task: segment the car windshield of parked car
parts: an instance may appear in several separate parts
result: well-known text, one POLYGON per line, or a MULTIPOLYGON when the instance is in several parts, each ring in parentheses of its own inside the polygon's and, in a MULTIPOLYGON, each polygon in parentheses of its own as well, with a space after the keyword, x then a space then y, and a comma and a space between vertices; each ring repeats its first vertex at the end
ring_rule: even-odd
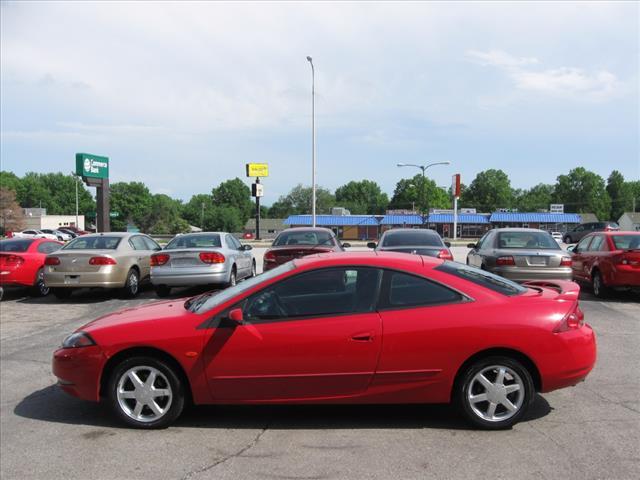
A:
POLYGON ((296 268, 294 262, 290 261, 259 275, 247 279, 231 287, 225 289, 208 292, 192 298, 185 302, 184 307, 188 310, 195 313, 203 313, 247 291, 284 273, 292 270, 296 268))
POLYGON ((333 237, 329 232, 319 231, 292 231, 290 232, 284 232, 279 235, 274 242, 273 246, 305 245, 309 245, 313 246, 318 245, 334 245, 333 237))
POLYGON ((640 234, 628 234, 626 235, 613 235, 612 238, 616 249, 621 250, 640 250, 640 234))
POLYGON ((425 246, 442 247, 443 245, 442 241, 438 235, 427 232, 417 230, 414 232, 389 232, 385 234, 382 243, 381 247, 421 246, 425 246))
POLYGON ((499 293, 509 296, 517 295, 526 292, 526 288, 515 282, 483 270, 456 262, 450 261, 446 261, 441 265, 435 268, 435 270, 441 271, 464 279, 499 293))
POLYGON ((558 250, 560 248, 556 241, 546 232, 539 232, 533 231, 531 232, 501 232, 498 236, 498 248, 515 249, 549 249, 558 250))
POLYGON ((5 252, 26 252, 29 247, 34 241, 33 239, 15 239, 13 240, 6 240, 0 241, 0 251, 5 252))
POLYGON ((117 249, 122 237, 108 236, 100 236, 92 237, 84 236, 79 237, 71 241, 61 249, 66 250, 81 250, 85 249, 89 250, 100 249, 117 249))
POLYGON ((197 234, 193 235, 187 234, 185 235, 179 235, 170 241, 165 248, 165 250, 188 248, 221 248, 221 240, 219 234, 197 234))

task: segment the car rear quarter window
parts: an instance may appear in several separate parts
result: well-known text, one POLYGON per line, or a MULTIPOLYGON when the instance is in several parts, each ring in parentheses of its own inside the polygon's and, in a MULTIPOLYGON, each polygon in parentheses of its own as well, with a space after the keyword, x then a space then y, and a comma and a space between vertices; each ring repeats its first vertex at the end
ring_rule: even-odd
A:
POLYGON ((484 287, 490 290, 509 296, 518 295, 527 291, 527 289, 517 283, 486 271, 459 263, 450 261, 445 261, 444 263, 434 268, 434 269, 463 279, 484 287))
POLYGON ((453 290, 424 278, 399 272, 388 272, 389 279, 388 288, 388 298, 383 298, 383 304, 390 308, 403 307, 414 307, 436 305, 451 303, 456 303, 464 300, 464 297, 459 293, 453 290))
POLYGON ((13 239, 11 240, 4 240, 0 241, 0 251, 5 252, 26 252, 29 247, 34 241, 33 239, 13 239))

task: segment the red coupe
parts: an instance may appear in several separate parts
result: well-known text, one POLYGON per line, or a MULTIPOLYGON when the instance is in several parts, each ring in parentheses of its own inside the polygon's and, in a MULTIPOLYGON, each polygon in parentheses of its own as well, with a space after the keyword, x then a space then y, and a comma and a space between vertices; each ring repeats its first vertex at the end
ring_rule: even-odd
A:
POLYGON ((91 402, 106 399, 118 417, 131 426, 146 428, 166 427, 179 416, 187 400, 199 404, 319 403, 456 403, 468 420, 479 427, 493 429, 510 427, 524 416, 536 392, 547 392, 582 382, 594 365, 596 357, 595 336, 578 305, 579 285, 569 281, 535 282, 523 286, 473 267, 429 257, 396 253, 365 252, 316 255, 293 261, 224 290, 209 292, 189 299, 166 301, 120 311, 92 321, 65 339, 53 358, 53 371, 64 391, 91 402))
POLYGON ((612 231, 606 231, 591 234, 584 237, 573 249, 572 263, 573 279, 579 282, 591 283, 594 294, 598 297, 604 297, 611 288, 640 288, 640 232, 612 231))
POLYGON ((14 286, 31 287, 34 296, 47 296, 50 289, 44 284, 44 262, 47 255, 59 249, 63 244, 57 241, 45 239, 25 238, 14 238, 0 241, 0 287, 14 286))

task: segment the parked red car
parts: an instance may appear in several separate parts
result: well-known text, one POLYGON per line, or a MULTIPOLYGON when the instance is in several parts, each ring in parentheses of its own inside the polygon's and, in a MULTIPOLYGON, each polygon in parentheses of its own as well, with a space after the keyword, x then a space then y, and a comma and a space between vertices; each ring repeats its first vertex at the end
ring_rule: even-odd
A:
POLYGON ((282 231, 274 240, 271 247, 264 253, 263 262, 263 271, 267 271, 279 265, 281 265, 291 260, 312 254, 343 251, 351 245, 347 243, 341 243, 330 229, 320 228, 299 227, 297 228, 292 228, 282 231))
POLYGON ((164 301, 113 313, 93 321, 66 338, 53 357, 53 370, 63 390, 86 401, 106 399, 118 417, 130 426, 144 428, 166 427, 180 415, 187 398, 198 404, 331 403, 456 403, 470 422, 487 429, 505 428, 517 422, 526 412, 537 391, 547 392, 579 383, 593 368, 596 357, 595 336, 578 305, 579 285, 568 280, 523 286, 474 267, 430 257, 397 253, 361 252, 316 255, 292 261, 222 291, 209 292, 186 300, 164 301))
POLYGON ((0 287, 15 286, 32 287, 32 294, 36 296, 47 296, 50 289, 44 284, 44 263, 46 255, 59 249, 64 244, 55 240, 26 238, 14 238, 0 241, 0 287))
POLYGON ((575 281, 588 283, 592 285, 594 294, 598 297, 606 296, 609 289, 616 288, 640 288, 640 232, 611 231, 594 233, 584 237, 573 249, 572 264, 573 277, 575 281))

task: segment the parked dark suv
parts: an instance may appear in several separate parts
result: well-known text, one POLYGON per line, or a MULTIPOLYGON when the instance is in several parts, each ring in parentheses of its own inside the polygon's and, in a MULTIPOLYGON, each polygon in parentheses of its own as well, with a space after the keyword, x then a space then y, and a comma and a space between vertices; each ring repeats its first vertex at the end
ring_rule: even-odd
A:
POLYGON ((593 232, 606 231, 617 231, 620 229, 618 224, 615 222, 592 222, 579 225, 573 229, 565 233, 563 240, 565 244, 576 243, 580 241, 585 236, 593 232))

